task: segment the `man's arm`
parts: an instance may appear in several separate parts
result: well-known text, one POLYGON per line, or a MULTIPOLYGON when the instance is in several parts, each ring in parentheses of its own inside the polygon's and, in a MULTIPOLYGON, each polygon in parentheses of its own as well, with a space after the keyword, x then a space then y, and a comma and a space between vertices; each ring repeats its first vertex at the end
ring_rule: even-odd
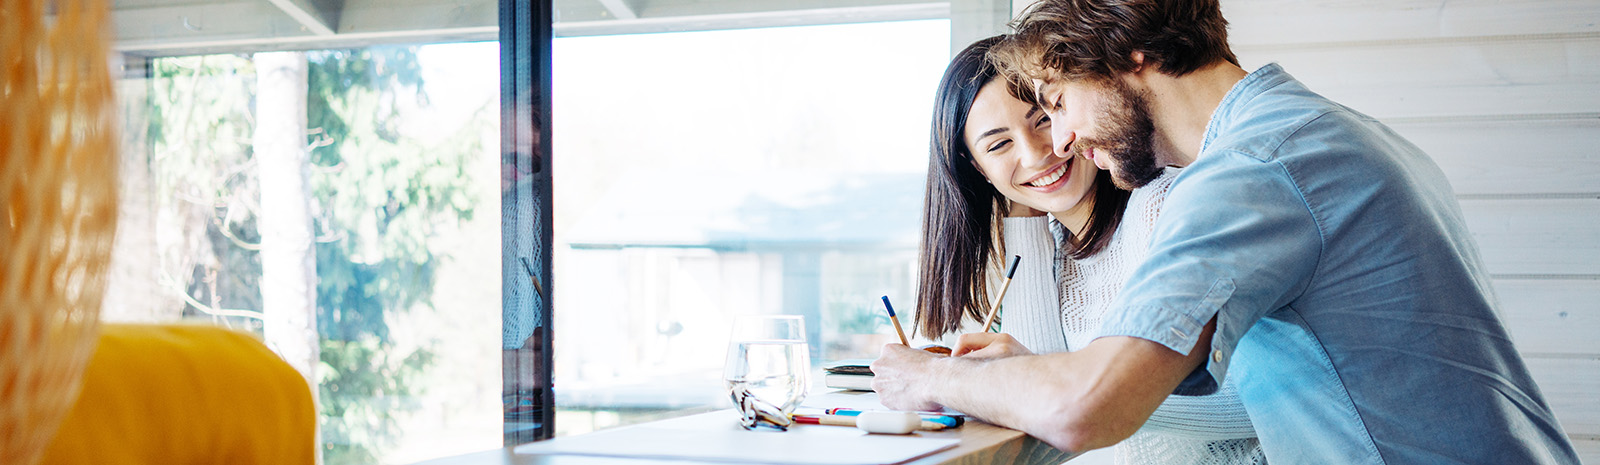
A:
POLYGON ((1132 337, 1102 337, 1078 352, 985 358, 982 349, 965 356, 942 357, 895 344, 886 345, 879 359, 872 366, 874 375, 873 387, 886 407, 908 410, 925 410, 944 405, 992 423, 1026 432, 1059 449, 1076 452, 1110 446, 1132 435, 1179 384, 1204 361, 1215 324, 1214 320, 1206 325, 1197 345, 1186 356, 1156 342, 1132 337))

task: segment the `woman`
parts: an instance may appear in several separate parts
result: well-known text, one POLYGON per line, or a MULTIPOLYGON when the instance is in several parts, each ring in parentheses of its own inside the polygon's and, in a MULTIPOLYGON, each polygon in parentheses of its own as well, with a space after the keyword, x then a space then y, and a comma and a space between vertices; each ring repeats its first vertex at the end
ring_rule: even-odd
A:
MULTIPOLYGON (((1084 348, 1095 336, 1102 318, 1128 276, 1146 258, 1152 228, 1174 171, 1132 193, 1113 188, 1109 174, 1078 154, 1063 158, 1053 152, 1048 118, 1033 103, 1032 95, 1015 96, 987 59, 988 49, 1004 37, 994 37, 974 43, 955 57, 942 79, 936 103, 924 215, 917 321, 923 335, 934 339, 959 330, 964 316, 980 321, 988 309, 989 284, 1003 257, 1019 254, 1023 258, 1008 293, 1003 329, 1036 354, 1084 348)), ((1259 444, 1238 397, 1232 378, 1215 395, 1199 397, 1170 396, 1136 434, 1114 447, 1118 463, 1187 463, 1216 464, 1265 463, 1259 444)))

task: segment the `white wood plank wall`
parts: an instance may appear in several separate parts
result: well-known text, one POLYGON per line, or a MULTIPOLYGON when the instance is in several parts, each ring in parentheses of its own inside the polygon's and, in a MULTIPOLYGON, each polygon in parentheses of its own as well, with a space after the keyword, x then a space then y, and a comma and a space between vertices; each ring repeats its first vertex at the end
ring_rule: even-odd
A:
MULTIPOLYGON (((1504 319, 1541 389, 1586 463, 1600 463, 1600 0, 1222 0, 1234 50, 1248 70, 1274 61, 1321 94, 1385 121, 1430 154, 1450 178, 1494 280, 1504 319)), ((1031 0, 1014 0, 1014 12, 1020 13, 1031 0)))

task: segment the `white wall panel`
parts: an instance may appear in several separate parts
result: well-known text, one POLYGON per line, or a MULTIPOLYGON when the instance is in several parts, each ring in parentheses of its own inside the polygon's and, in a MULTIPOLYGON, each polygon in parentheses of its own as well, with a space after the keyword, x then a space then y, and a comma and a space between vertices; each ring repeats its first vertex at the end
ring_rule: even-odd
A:
POLYGON ((1600 93, 1595 86, 1600 80, 1600 38, 1579 40, 1522 40, 1478 42, 1463 40, 1434 43, 1370 46, 1288 48, 1239 52, 1242 65, 1250 69, 1275 61, 1312 89, 1363 112, 1383 119, 1600 112, 1600 93))
POLYGON ((1235 50, 1243 65, 1249 70, 1274 60, 1311 86, 1340 88, 1345 87, 1363 88, 1401 86, 1456 85, 1526 85, 1568 82, 1591 82, 1600 77, 1600 35, 1593 39, 1575 40, 1557 40, 1541 39, 1478 41, 1461 39, 1431 43, 1335 47, 1282 48, 1258 50, 1246 48, 1235 50))
POLYGON ((1505 40, 1501 42, 1450 42, 1425 45, 1351 46, 1345 48, 1288 48, 1284 50, 1238 51, 1241 64, 1249 70, 1274 61, 1313 88, 1413 88, 1417 86, 1523 86, 1556 83, 1593 83, 1600 80, 1600 36, 1591 40, 1505 40))
POLYGON ((1444 38, 1539 34, 1580 34, 1600 32, 1600 23, 1593 19, 1600 16, 1600 3, 1592 0, 1470 0, 1458 1, 1432 0, 1337 0, 1312 2, 1291 0, 1222 0, 1224 14, 1233 25, 1230 41, 1237 47, 1323 42, 1405 41, 1444 38))
POLYGON ((1581 462, 1591 464, 1600 463, 1600 439, 1594 438, 1585 438, 1581 439, 1575 439, 1573 442, 1581 462))
POLYGON ((1600 194, 1600 114, 1593 118, 1572 120, 1500 120, 1428 123, 1410 123, 1390 124, 1394 129, 1429 154, 1446 174, 1457 194, 1465 196, 1563 194, 1600 194))
POLYGON ((1600 199, 1537 199, 1483 200, 1465 199, 1460 202, 1467 224, 1477 240, 1489 273, 1493 275, 1600 275, 1600 199))
POLYGON ((1568 359, 1528 358, 1527 363, 1529 369, 1558 419, 1569 436, 1600 437, 1600 394, 1600 364, 1600 360, 1588 359, 1568 359))
POLYGON ((1354 88, 1340 87, 1323 89, 1312 87, 1319 93, 1352 108, 1380 119, 1415 118, 1473 118, 1488 115, 1544 115, 1600 112, 1600 90, 1595 82, 1519 85, 1454 85, 1450 84, 1354 88))
POLYGON ((1600 280, 1498 279, 1493 282, 1499 300, 1501 315, 1519 351, 1530 356, 1590 356, 1600 353, 1600 280))

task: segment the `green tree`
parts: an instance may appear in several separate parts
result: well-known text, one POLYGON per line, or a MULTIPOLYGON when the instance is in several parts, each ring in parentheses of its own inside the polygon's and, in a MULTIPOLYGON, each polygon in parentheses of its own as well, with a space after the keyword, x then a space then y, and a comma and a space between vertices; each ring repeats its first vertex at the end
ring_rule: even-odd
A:
POLYGON ((181 314, 190 317, 210 316, 223 324, 259 331, 261 310, 259 240, 255 223, 259 195, 251 149, 253 130, 251 111, 255 83, 253 65, 248 58, 232 54, 158 59, 151 62, 147 139, 151 145, 151 173, 156 193, 151 213, 157 216, 159 261, 154 272, 164 289, 178 298, 181 314))
MULTIPOLYGON (((307 110, 317 246, 317 326, 320 339, 319 395, 324 459, 327 464, 370 463, 397 438, 397 421, 415 406, 416 382, 434 361, 427 348, 400 354, 390 338, 386 316, 430 307, 436 266, 448 257, 436 255, 427 244, 440 228, 471 218, 476 200, 469 191, 468 158, 484 151, 478 135, 490 116, 486 108, 454 134, 430 145, 403 132, 406 111, 426 107, 427 101, 415 46, 310 52, 307 110)), ((256 224, 260 188, 251 151, 254 70, 247 56, 217 55, 160 59, 152 62, 149 138, 152 148, 152 167, 162 224, 176 226, 162 233, 162 263, 155 265, 168 288, 183 298, 185 313, 259 331, 261 265, 256 224)))
POLYGON ((374 449, 389 446, 396 434, 396 412, 409 410, 415 382, 432 362, 432 355, 426 350, 395 356, 384 317, 387 312, 430 306, 438 257, 426 243, 444 221, 470 220, 475 202, 469 191, 468 157, 483 152, 475 123, 430 147, 400 131, 404 109, 427 105, 416 49, 395 47, 309 53, 308 119, 312 141, 313 194, 322 207, 317 222, 329 238, 317 246, 318 288, 318 329, 322 339, 322 363, 327 376, 321 384, 325 461, 330 464, 372 462, 374 449))

